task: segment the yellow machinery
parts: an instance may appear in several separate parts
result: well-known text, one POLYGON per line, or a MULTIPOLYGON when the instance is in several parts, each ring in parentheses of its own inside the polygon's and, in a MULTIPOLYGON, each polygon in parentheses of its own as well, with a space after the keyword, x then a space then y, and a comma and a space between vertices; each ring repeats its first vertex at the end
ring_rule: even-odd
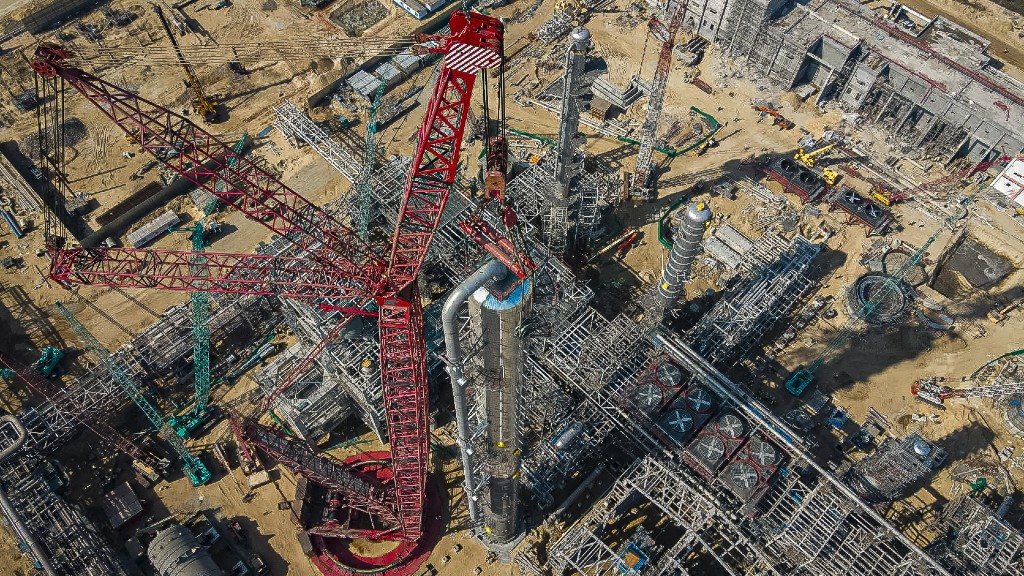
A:
POLYGON ((834 185, 840 179, 840 174, 836 171, 829 168, 824 168, 822 171, 823 178, 828 185, 834 185))
POLYGON ((195 113, 200 116, 207 122, 215 122, 217 118, 217 103, 207 98, 199 81, 191 65, 186 59, 165 16, 159 6, 153 6, 154 10, 159 18, 172 45, 177 58, 186 75, 186 83, 193 93, 192 106, 195 113))
POLYGON ((987 313, 988 319, 995 324, 999 324, 1006 319, 1007 314, 1020 305, 1021 301, 1017 301, 997 310, 993 310, 987 313))
POLYGON ((872 197, 881 204, 887 207, 891 206, 895 204, 906 197, 906 194, 897 192, 891 192, 885 189, 882 185, 875 183, 871 191, 872 197))
POLYGON ((836 145, 836 142, 808 153, 806 153, 802 147, 794 156, 794 159, 799 161, 809 168, 814 168, 817 158, 833 149, 836 145))

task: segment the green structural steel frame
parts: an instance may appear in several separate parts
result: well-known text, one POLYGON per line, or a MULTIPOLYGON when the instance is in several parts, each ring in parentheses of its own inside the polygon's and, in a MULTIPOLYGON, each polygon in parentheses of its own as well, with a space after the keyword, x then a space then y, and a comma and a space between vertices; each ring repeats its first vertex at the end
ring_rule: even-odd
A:
POLYGON ((385 91, 390 78, 387 74, 382 74, 379 78, 380 82, 369 110, 366 138, 364 144, 364 152, 358 184, 359 212, 357 216, 357 233, 364 242, 368 240, 370 216, 372 200, 372 186, 374 169, 376 164, 377 144, 376 138, 377 134, 377 114, 381 99, 385 91))
MULTIPOLYGON (((244 132, 236 143, 233 150, 237 155, 241 155, 252 141, 251 137, 249 136, 248 132, 244 132)), ((212 214, 220 208, 221 201, 216 197, 211 200, 207 206, 203 207, 204 213, 208 215, 212 214)), ((223 179, 218 179, 215 185, 218 193, 223 191, 227 184, 223 179)), ((228 169, 234 169, 238 161, 239 156, 234 156, 228 159, 228 169)))
MULTIPOLYGON (((193 354, 195 398, 192 408, 184 414, 169 419, 169 424, 180 437, 187 438, 202 424, 210 413, 210 408, 208 404, 211 387, 210 365, 209 296, 206 291, 195 291, 190 293, 193 333, 193 354)), ((202 254, 205 250, 204 223, 201 219, 196 225, 192 233, 192 247, 194 254, 190 272, 198 278, 207 273, 206 261, 202 254)))
POLYGON ((100 342, 95 337, 59 300, 55 305, 80 340, 100 364, 106 368, 115 381, 144 413, 161 436, 171 445, 182 460, 184 471, 195 487, 204 484, 211 479, 211 473, 199 459, 190 453, 182 441, 166 422, 157 408, 150 403, 133 380, 100 342))

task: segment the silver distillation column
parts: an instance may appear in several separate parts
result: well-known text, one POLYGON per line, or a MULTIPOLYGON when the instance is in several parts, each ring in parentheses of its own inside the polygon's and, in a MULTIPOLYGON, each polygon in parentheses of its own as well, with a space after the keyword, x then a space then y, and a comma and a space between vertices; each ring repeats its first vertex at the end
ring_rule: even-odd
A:
POLYGON ((479 419, 487 424, 480 438, 480 459, 487 477, 483 524, 489 540, 496 543, 508 542, 516 536, 519 513, 519 477, 521 465, 521 425, 519 416, 524 357, 524 324, 532 310, 532 281, 520 279, 509 273, 503 280, 496 283, 495 288, 501 295, 497 296, 486 288, 480 287, 469 299, 470 325, 474 336, 481 343, 474 359, 479 369, 475 410, 479 419))
POLYGON ((701 250, 701 244, 705 230, 709 225, 712 215, 707 204, 694 202, 688 205, 681 223, 674 231, 672 248, 665 266, 657 292, 662 309, 666 314, 673 309, 684 293, 684 286, 690 279, 690 274, 693 262, 701 250))

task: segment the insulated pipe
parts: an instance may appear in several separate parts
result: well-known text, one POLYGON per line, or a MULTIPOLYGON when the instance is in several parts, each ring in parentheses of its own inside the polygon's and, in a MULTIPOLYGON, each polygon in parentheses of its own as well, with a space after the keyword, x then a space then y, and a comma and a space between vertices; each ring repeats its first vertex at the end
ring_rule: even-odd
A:
POLYGON ((39 565, 47 576, 60 576, 50 563, 46 552, 22 520, 16 508, 9 498, 4 490, 0 487, 0 510, 8 523, 12 528, 18 538, 24 541, 28 546, 39 565))
POLYGON ((478 526, 481 520, 479 507, 475 499, 476 479, 473 471, 470 444, 471 435, 469 427, 468 410, 465 388, 466 384, 459 334, 458 316, 461 306, 478 289, 491 279, 500 280, 509 272, 502 262, 492 259, 454 288, 446 300, 442 310, 442 320, 449 376, 452 384, 453 398, 457 427, 457 436, 464 473, 464 489, 471 522, 478 526))
MULTIPOLYGON (((46 552, 21 518, 17 509, 11 501, 4 490, 0 487, 0 511, 18 538, 26 543, 42 570, 49 576, 59 576, 57 572, 50 563, 46 552)), ((4 460, 20 448, 26 441, 28 433, 19 419, 11 415, 0 416, 0 422, 11 424, 16 431, 18 436, 12 444, 0 452, 0 461, 4 460)))
POLYGON ((659 285, 658 294, 666 312, 674 307, 684 292, 684 284, 690 280, 690 273, 693 262, 700 250, 704 232, 712 215, 706 204, 702 203, 692 203, 687 207, 682 224, 677 228, 673 237, 673 245, 659 285))
POLYGON ((561 518, 568 510, 593 484, 605 469, 604 463, 600 463, 594 469, 569 495, 558 507, 551 515, 555 518, 561 518))
POLYGON ((13 443, 0 451, 0 461, 4 460, 20 448, 25 443, 28 434, 25 428, 18 418, 12 415, 4 415, 0 417, 0 423, 8 423, 15 429, 17 436, 13 443))

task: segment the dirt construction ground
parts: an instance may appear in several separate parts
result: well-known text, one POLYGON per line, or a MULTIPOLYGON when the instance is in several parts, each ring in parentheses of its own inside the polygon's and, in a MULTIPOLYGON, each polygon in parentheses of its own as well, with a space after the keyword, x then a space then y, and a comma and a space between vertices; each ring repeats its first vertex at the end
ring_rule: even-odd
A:
MULTIPOLYGON (((951 471, 956 462, 973 461, 999 466, 998 451, 1024 442, 1008 433, 1000 410, 987 400, 960 401, 941 412, 914 400, 908 389, 915 378, 939 374, 955 382, 997 355, 1024 347, 1024 314, 1015 311, 1001 326, 991 323, 984 315, 1024 283, 1024 231, 1019 222, 982 201, 972 207, 968 235, 1011 263, 1014 270, 999 282, 981 289, 963 285, 963 296, 952 299, 929 287, 919 290, 957 321, 952 330, 936 332, 911 319, 901 326, 870 329, 819 370, 820 387, 860 422, 872 407, 888 418, 894 436, 916 431, 946 447, 952 459, 931 485, 900 505, 929 508, 949 497, 951 471), (937 421, 915 418, 936 414, 937 421)), ((600 259, 595 273, 600 281, 654 282, 666 255, 657 238, 657 218, 697 183, 760 176, 741 160, 765 153, 793 154, 800 136, 842 128, 838 110, 822 111, 743 78, 713 47, 699 66, 700 76, 715 88, 710 96, 682 78, 697 71, 674 66, 661 125, 686 119, 691 105, 713 115, 724 125, 717 137, 719 144, 700 156, 654 157, 662 166, 659 195, 652 203, 622 205, 615 216, 618 227, 638 227, 644 239, 620 261, 600 259), (798 127, 788 131, 775 128, 750 107, 754 98, 773 99, 798 127)), ((31 214, 37 228, 19 241, 2 229, 3 255, 22 258, 21 268, 0 271, 3 330, 11 335, 0 347, 26 361, 34 360, 41 346, 79 347, 77 341, 52 304, 63 300, 109 349, 115 348, 155 320, 145 309, 159 313, 188 297, 185 293, 135 289, 126 291, 141 305, 108 288, 80 287, 74 295, 44 277, 50 262, 43 249, 41 214, 31 214)), ((274 575, 316 573, 297 545, 292 513, 277 506, 294 495, 294 477, 278 466, 272 483, 257 489, 251 502, 242 501, 242 471, 215 469, 214 482, 194 490, 182 477, 139 492, 150 504, 139 526, 166 516, 212 507, 226 517, 245 517, 253 548, 266 558, 274 575)), ((256 134, 273 123, 272 107, 288 100, 302 107, 308 94, 353 65, 344 59, 317 59, 314 72, 309 59, 256 63, 245 77, 233 75, 223 66, 194 65, 208 92, 227 105, 228 119, 211 129, 231 144, 245 131, 256 134)), ((124 151, 136 152, 96 109, 76 94, 67 96, 67 117, 80 118, 88 131, 69 153, 68 178, 73 191, 87 194, 99 204, 89 222, 145 184, 157 181, 157 169, 138 180, 128 178, 149 160, 139 153, 125 159, 124 151)), ((194 11, 201 1, 185 11, 205 32, 188 34, 181 43, 235 42, 239 37, 268 42, 342 35, 326 16, 335 8, 309 13, 289 1, 236 0, 229 9, 194 11)), ((819 294, 837 298, 866 270, 858 261, 873 239, 837 212, 802 216, 800 230, 813 239, 828 236, 818 261, 823 277, 819 294)), ((515 574, 515 567, 487 563, 485 550, 457 529, 463 508, 450 436, 438 433, 435 472, 444 478, 452 511, 444 516, 449 530, 428 560, 444 575, 462 576, 481 566, 484 574, 515 574)), ((928 15, 942 13, 992 38, 992 55, 1005 61, 1007 72, 1019 77, 1024 65, 1021 19, 984 0, 965 5, 947 0, 909 0, 908 5, 928 15)), ((258 141, 258 151, 292 188, 320 205, 349 192, 349 183, 309 148, 295 149, 278 131, 258 141)), ((614 75, 652 77, 658 43, 646 39, 646 24, 624 29, 615 25, 616 13, 602 13, 589 19, 595 47, 614 75)), ((92 45, 78 36, 73 41, 89 71, 179 111, 188 107, 180 69, 141 64, 88 66, 92 45)), ((794 402, 779 386, 787 372, 813 359, 846 318, 846 310, 837 304, 838 318, 814 325, 778 357, 779 378, 749 384, 785 410, 794 402)), ((151 11, 138 3, 115 0, 110 5, 138 12, 140 19, 127 29, 106 28, 103 43, 109 47, 144 44, 167 51, 168 43, 151 11)), ((208 251, 247 253, 269 237, 265 229, 234 211, 218 216, 232 231, 215 239, 208 251)), ((929 204, 912 200, 896 208, 897 231, 887 238, 919 247, 940 224, 927 216, 929 204)), ((752 234, 759 205, 751 196, 730 200, 697 196, 710 202, 716 227, 728 223, 752 234)), ((623 171, 632 171, 636 148, 587 130, 586 153, 623 171)), ((388 153, 410 153, 426 99, 421 95, 420 106, 382 131, 379 140, 388 153)), ((508 102, 508 126, 542 135, 558 134, 556 116, 537 107, 508 102)), ((23 34, 4 47, 15 50, 0 58, 4 79, 13 91, 33 87, 33 80, 17 51, 55 34, 34 38, 23 34)), ((362 33, 366 36, 402 36, 416 23, 391 2, 380 2, 388 15, 362 33)), ((24 142, 36 130, 35 115, 15 112, 5 98, 1 140, 24 142)), ((4 530, 0 535, 0 574, 31 574, 31 568, 4 530)), ((549 0, 523 23, 509 23, 505 43, 511 47, 536 30, 554 11, 549 0)), ((255 384, 245 375, 233 387, 215 392, 218 403, 238 396, 255 384)), ((187 249, 187 235, 176 231, 153 243, 154 248, 187 249)), ((170 206, 191 225, 202 215, 186 197, 170 206)), ((227 434, 223 423, 192 445, 200 451, 227 434)), ((531 61, 523 69, 542 86, 556 79, 558 70, 533 72, 531 61)), ((25 399, 21 391, 9 391, 1 399, 6 410, 15 411, 25 399)), ((519 0, 492 13, 508 18, 528 8, 527 0, 519 0)), ((946 232, 929 249, 930 263, 941 254, 954 235, 946 232)), ((641 100, 620 118, 625 123, 642 121, 645 100, 641 100)), ((718 287, 709 277, 691 284, 689 298, 718 287)), ((353 153, 361 154, 361 122, 346 136, 353 153)), ((352 113, 334 106, 311 111, 318 120, 352 113)), ((408 80, 394 92, 429 81, 429 69, 408 80)), ((802 208, 798 198, 768 186, 795 210, 802 208)), ((942 174, 939 169, 905 176, 924 181, 942 174)), ((907 508, 892 511, 897 521, 913 516, 907 508)), ((869 143, 874 137, 867 129, 853 136, 869 143)), ((874 151, 884 159, 886 143, 876 140, 874 151)), ((81 20, 100 22, 100 13, 88 13, 81 20)), ((851 177, 849 184, 863 191, 868 186, 851 177)), ((1011 470, 1016 482, 1024 480, 1021 469, 1011 470)), ((378 447, 369 441, 358 445, 364 451, 378 447)), ((476 148, 463 155, 475 159, 476 148)))

